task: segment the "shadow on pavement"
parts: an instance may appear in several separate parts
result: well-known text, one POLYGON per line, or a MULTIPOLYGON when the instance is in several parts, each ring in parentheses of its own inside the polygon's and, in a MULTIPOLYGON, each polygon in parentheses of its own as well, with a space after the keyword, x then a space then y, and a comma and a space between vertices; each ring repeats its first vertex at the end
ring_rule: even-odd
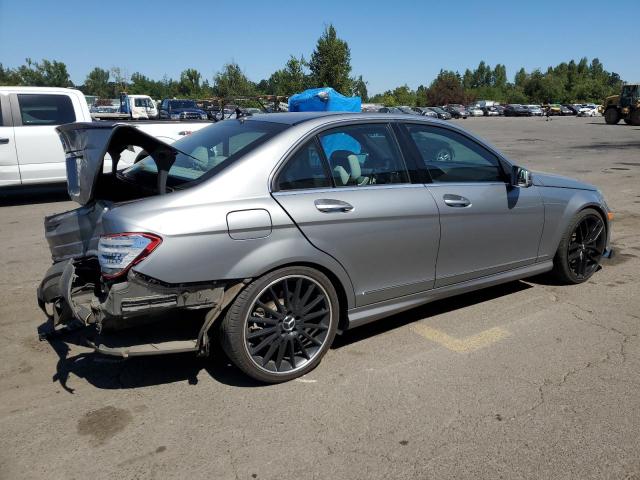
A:
MULTIPOLYGON (((46 339, 59 357, 52 380, 59 383, 64 390, 73 395, 74 389, 67 384, 70 374, 83 379, 95 387, 103 389, 130 389, 186 381, 192 385, 198 384, 198 376, 203 370, 215 380, 226 385, 238 387, 263 387, 267 386, 250 378, 232 365, 220 348, 217 348, 217 339, 212 339, 213 355, 208 358, 202 358, 190 353, 161 355, 123 359, 99 355, 88 349, 86 327, 77 330, 58 332, 46 339), (71 345, 87 347, 87 351, 70 357, 71 345)), ((517 281, 434 302, 349 331, 335 339, 332 348, 337 349, 425 318, 467 307, 531 288, 527 283, 517 281)), ((39 331, 45 331, 49 323, 45 322, 40 326, 39 331)))
POLYGON ((337 349, 351 344, 386 332, 429 317, 464 308, 532 288, 532 286, 520 281, 516 281, 436 301, 380 320, 346 332, 334 340, 332 348, 337 349))
POLYGON ((5 206, 13 206, 46 203, 65 201, 70 201, 65 184, 54 184, 50 185, 45 185, 34 187, 13 187, 0 189, 0 207, 5 206))

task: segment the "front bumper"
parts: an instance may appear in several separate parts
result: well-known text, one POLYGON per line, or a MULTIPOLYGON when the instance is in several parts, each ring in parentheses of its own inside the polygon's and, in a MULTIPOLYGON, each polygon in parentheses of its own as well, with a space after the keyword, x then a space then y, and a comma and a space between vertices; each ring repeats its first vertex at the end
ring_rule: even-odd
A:
POLYGON ((99 336, 98 341, 86 341, 99 353, 124 357, 186 351, 198 351, 207 347, 208 341, 204 336, 222 308, 234 298, 238 290, 238 282, 215 282, 200 284, 169 285, 130 271, 125 281, 109 284, 102 283, 96 260, 88 259, 80 261, 69 260, 52 265, 47 272, 37 290, 38 304, 51 320, 53 331, 60 325, 80 324, 99 336), (189 311, 205 310, 206 315, 196 315, 200 320, 200 325, 191 336, 185 334, 188 322, 183 321, 189 311), (168 325, 175 333, 174 337, 158 336, 159 324, 168 325), (133 339, 123 340, 134 332, 133 339))

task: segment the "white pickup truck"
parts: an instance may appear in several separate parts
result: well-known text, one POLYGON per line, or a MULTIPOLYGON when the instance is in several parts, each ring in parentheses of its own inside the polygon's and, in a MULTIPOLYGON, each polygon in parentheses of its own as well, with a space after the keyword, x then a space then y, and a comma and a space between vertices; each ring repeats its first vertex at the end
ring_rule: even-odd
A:
MULTIPOLYGON (((76 122, 91 122, 92 118, 83 93, 75 89, 46 87, 8 87, 0 86, 0 187, 31 184, 65 182, 67 177, 64 152, 55 127, 62 124, 76 122)), ((128 122, 145 132, 168 143, 172 143, 178 139, 210 124, 205 121, 193 122, 163 121, 143 121, 139 122, 128 122)), ((130 152, 128 157, 123 156, 118 166, 123 168, 132 163, 138 152, 130 152)), ((105 161, 105 169, 111 166, 105 161)))

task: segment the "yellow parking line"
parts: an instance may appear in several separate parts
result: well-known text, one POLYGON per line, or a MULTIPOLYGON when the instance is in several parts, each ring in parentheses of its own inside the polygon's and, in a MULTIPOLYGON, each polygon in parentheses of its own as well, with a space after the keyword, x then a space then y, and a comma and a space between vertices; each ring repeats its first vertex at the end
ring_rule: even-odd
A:
POLYGON ((417 333, 427 339, 437 343, 452 351, 459 353, 465 353, 475 351, 488 346, 501 340, 509 336, 509 332, 499 327, 495 327, 481 332, 477 334, 461 339, 453 337, 441 331, 425 325, 417 324, 411 328, 417 333))

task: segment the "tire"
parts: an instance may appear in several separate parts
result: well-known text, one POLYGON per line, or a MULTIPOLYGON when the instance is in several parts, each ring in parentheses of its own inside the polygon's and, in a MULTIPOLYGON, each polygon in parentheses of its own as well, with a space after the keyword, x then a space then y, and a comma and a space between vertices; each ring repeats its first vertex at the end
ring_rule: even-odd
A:
POLYGON ((628 125, 633 125, 633 121, 632 123, 631 119, 625 119, 627 118, 623 119, 624 123, 628 125))
POLYGON ((620 115, 617 109, 615 108, 610 108, 605 111, 604 117, 605 115, 605 122, 610 125, 612 125, 616 124, 621 120, 620 115))
POLYGON ((573 217, 561 239, 560 243, 554 258, 553 275, 561 282, 565 284, 579 284, 588 280, 597 270, 606 245, 606 224, 599 212, 593 209, 588 208, 579 212, 573 217), (592 235, 596 239, 592 242, 588 241, 592 235), (584 224, 589 228, 583 228, 584 224))
POLYGON ((233 363, 250 377, 265 383, 278 383, 291 380, 306 374, 315 368, 331 346, 337 330, 340 310, 337 293, 330 280, 321 271, 308 267, 298 266, 279 269, 256 279, 241 292, 228 309, 220 328, 222 348, 233 363))
POLYGON ((640 110, 634 110, 630 115, 630 120, 632 125, 637 126, 639 126, 640 124, 640 110))

